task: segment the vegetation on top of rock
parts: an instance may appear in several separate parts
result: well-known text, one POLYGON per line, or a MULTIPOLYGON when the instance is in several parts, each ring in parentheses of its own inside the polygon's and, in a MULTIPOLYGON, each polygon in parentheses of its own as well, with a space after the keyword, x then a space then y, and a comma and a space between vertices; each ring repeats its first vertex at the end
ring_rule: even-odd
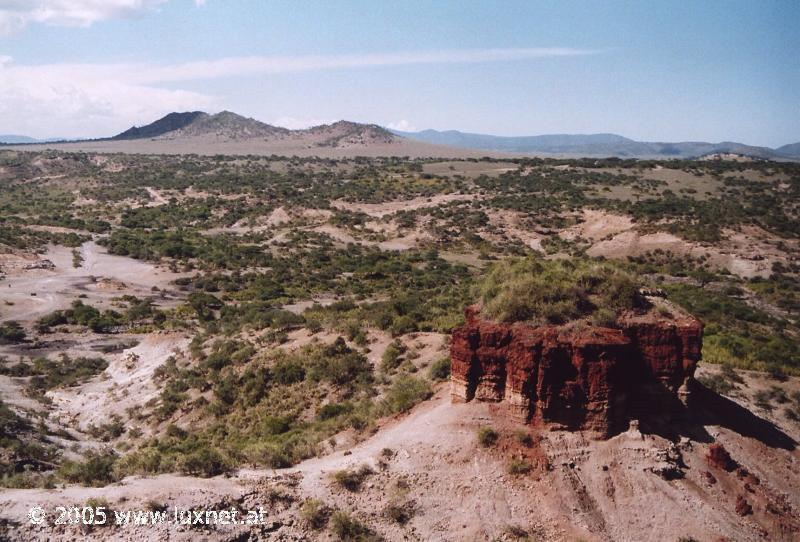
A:
POLYGON ((476 288, 482 304, 482 313, 491 318, 504 322, 526 321, 539 324, 560 324, 579 319, 590 317, 596 325, 612 326, 621 312, 643 307, 646 303, 639 291, 639 284, 633 275, 609 263, 581 259, 565 260, 546 260, 534 257, 518 259, 507 259, 495 264, 484 280, 476 288))

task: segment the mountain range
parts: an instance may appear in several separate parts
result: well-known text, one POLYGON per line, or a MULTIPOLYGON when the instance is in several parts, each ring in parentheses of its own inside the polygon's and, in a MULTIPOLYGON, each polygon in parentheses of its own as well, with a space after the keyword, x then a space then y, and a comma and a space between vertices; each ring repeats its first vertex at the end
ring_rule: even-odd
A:
POLYGON ((42 140, 23 135, 7 134, 3 135, 0 135, 0 144, 24 144, 43 143, 57 141, 62 141, 64 138, 54 138, 42 139, 42 140))
POLYGON ((95 151, 148 153, 257 154, 340 157, 358 155, 381 156, 478 157, 488 153, 496 156, 531 155, 676 159, 732 154, 764 159, 800 159, 800 143, 789 144, 775 149, 732 142, 644 142, 609 133, 581 135, 564 134, 510 137, 462 132, 456 130, 407 132, 387 129, 377 125, 343 121, 296 130, 271 125, 227 111, 211 114, 200 111, 170 113, 149 124, 132 127, 112 137, 92 140, 45 142, 22 136, 0 136, 0 143, 95 151))
POLYGON ((785 145, 777 149, 755 146, 734 142, 711 143, 705 142, 644 142, 609 133, 582 135, 561 134, 511 137, 471 133, 452 130, 445 131, 426 130, 417 132, 392 131, 395 135, 434 144, 479 150, 514 153, 533 153, 590 156, 614 156, 622 158, 691 158, 719 154, 734 154, 767 159, 794 158, 800 157, 800 143, 785 145))
POLYGON ((112 141, 139 139, 173 140, 199 138, 212 138, 223 141, 245 141, 254 139, 269 140, 305 140, 318 146, 335 146, 382 143, 392 143, 398 138, 387 130, 376 125, 341 121, 327 125, 321 125, 301 130, 293 130, 268 124, 227 111, 214 114, 196 111, 195 112, 171 113, 153 123, 140 127, 135 126, 111 138, 112 141))

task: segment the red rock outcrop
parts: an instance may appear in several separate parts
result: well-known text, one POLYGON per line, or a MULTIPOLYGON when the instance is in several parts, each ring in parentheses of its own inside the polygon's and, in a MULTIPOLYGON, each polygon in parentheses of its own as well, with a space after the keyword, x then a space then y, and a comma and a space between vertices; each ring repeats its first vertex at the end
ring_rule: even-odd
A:
POLYGON ((584 325, 562 326, 532 326, 524 323, 506 324, 481 319, 477 307, 467 307, 466 324, 453 332, 451 351, 452 396, 456 400, 504 401, 509 404, 514 417, 524 422, 539 421, 556 423, 574 429, 586 429, 604 438, 626 427, 629 419, 651 416, 667 419, 686 402, 690 382, 700 355, 702 339, 702 323, 687 315, 673 315, 670 319, 649 314, 622 318, 617 329, 584 325))

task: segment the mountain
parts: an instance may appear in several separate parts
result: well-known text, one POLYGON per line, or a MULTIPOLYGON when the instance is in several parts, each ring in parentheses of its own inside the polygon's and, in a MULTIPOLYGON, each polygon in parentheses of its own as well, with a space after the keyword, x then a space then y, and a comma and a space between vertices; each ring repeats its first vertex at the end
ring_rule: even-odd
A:
POLYGON ((113 140, 125 140, 158 137, 162 135, 185 127, 202 118, 208 117, 208 114, 200 111, 192 112, 173 112, 151 123, 141 127, 134 126, 127 130, 117 135, 109 138, 113 140))
POLYGON ((228 140, 241 140, 255 138, 263 138, 284 137, 290 133, 288 129, 271 125, 227 111, 211 115, 202 112, 191 122, 177 129, 161 134, 163 138, 201 137, 206 136, 228 140))
POLYGON ((321 140, 320 146, 350 146, 380 144, 391 144, 397 141, 398 137, 386 129, 374 124, 361 124, 348 121, 339 121, 332 124, 315 126, 306 130, 300 130, 299 133, 321 140))
MULTIPOLYGON (((103 152, 122 152, 156 154, 238 154, 335 157, 366 156, 396 156, 473 158, 489 154, 498 157, 523 154, 538 155, 669 159, 674 158, 698 158, 737 155, 761 159, 800 159, 800 143, 784 146, 779 149, 752 146, 734 142, 644 142, 609 133, 581 135, 561 134, 511 137, 462 132, 457 130, 408 132, 389 130, 378 125, 343 121, 296 130, 275 126, 228 111, 212 114, 199 111, 171 113, 147 125, 133 127, 112 137, 79 142, 8 139, 10 144, 30 144, 29 149, 47 142, 46 148, 103 152)), ((0 136, 10 138, 19 138, 23 136, 0 136)))
POLYGON ((21 135, 0 135, 0 143, 9 144, 19 144, 36 143, 40 141, 38 140, 27 136, 21 135))
POLYGON ((709 143, 705 142, 640 142, 615 134, 600 134, 578 135, 564 134, 512 137, 470 133, 453 130, 443 131, 426 130, 418 132, 391 131, 397 135, 419 141, 468 149, 520 153, 561 154, 587 156, 615 156, 623 158, 692 158, 718 154, 737 154, 768 159, 800 155, 780 150, 793 145, 788 145, 780 149, 752 146, 734 142, 709 143))
MULTIPOLYGON (((613 134, 571 135, 549 135, 510 137, 462 132, 456 130, 438 131, 429 129, 421 132, 407 132, 393 131, 398 135, 431 143, 477 149, 510 152, 521 152, 542 151, 546 149, 572 149, 576 147, 630 144, 636 142, 627 138, 613 134)), ((548 152, 565 152, 562 150, 554 150, 548 152)))
POLYGON ((211 115, 206 113, 198 112, 171 113, 152 123, 142 127, 133 127, 111 138, 112 141, 145 139, 160 140, 184 140, 211 139, 218 142, 261 140, 270 141, 293 141, 300 144, 322 147, 346 147, 375 144, 390 144, 401 138, 375 124, 361 124, 342 120, 332 124, 321 125, 301 130, 292 130, 271 125, 227 111, 211 115))
POLYGON ((786 156, 796 157, 800 157, 800 142, 797 143, 789 144, 780 147, 774 150, 779 153, 786 156))
POLYGON ((132 127, 112 137, 78 141, 62 141, 25 145, 26 150, 52 149, 68 151, 133 153, 138 154, 172 154, 290 156, 303 156, 329 158, 347 158, 359 156, 390 156, 476 158, 487 153, 420 142, 401 137, 378 125, 343 121, 296 130, 275 126, 228 111, 212 114, 199 111, 171 113, 149 124, 132 127))

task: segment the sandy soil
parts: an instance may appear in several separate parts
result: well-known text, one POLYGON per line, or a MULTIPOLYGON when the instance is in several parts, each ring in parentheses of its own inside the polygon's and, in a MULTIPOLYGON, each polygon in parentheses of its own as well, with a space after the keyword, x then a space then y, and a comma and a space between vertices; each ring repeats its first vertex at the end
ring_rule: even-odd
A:
POLYGON ((163 306, 174 303, 180 296, 169 283, 184 274, 177 274, 151 264, 125 257, 110 255, 101 247, 93 242, 87 242, 79 248, 84 261, 80 268, 73 267, 71 249, 64 247, 50 247, 46 253, 40 256, 28 255, 6 256, 7 265, 3 265, 7 275, 0 280, 0 289, 3 301, 8 302, 2 308, 1 320, 16 320, 24 324, 30 324, 40 317, 55 310, 67 308, 80 295, 86 295, 84 302, 101 307, 108 307, 111 300, 124 294, 129 294, 144 298, 153 296, 152 288, 157 287, 168 292, 165 298, 157 298, 156 303, 163 306), (54 269, 24 269, 24 265, 30 265, 47 259, 54 265, 54 269))
MULTIPOLYGON (((659 249, 679 255, 689 255, 696 258, 706 256, 712 265, 729 270, 732 273, 745 278, 751 278, 756 276, 767 277, 772 273, 772 264, 777 261, 786 262, 786 252, 775 248, 776 239, 759 228, 745 227, 739 232, 727 231, 722 233, 727 239, 714 246, 686 241, 670 233, 661 232, 642 234, 634 230, 629 230, 613 235, 613 229, 609 231, 610 238, 606 236, 587 250, 589 256, 602 256, 612 258, 622 258, 639 255, 659 249)), ((624 222, 624 217, 617 217, 618 222, 624 222)), ((580 229, 586 227, 582 224, 575 227, 580 229)), ((601 228, 597 231, 602 234, 605 229, 601 228)), ((599 224, 604 224, 602 219, 599 224)), ((591 226, 592 222, 586 221, 591 226)))
MULTIPOLYGON (((298 507, 309 496, 349 512, 390 540, 452 541, 497 539, 513 525, 543 540, 632 541, 649 540, 675 540, 684 535, 700 540, 715 540, 721 537, 739 541, 764 540, 763 528, 777 533, 775 522, 782 521, 788 530, 796 527, 797 518, 772 514, 766 508, 780 504, 796 511, 800 505, 800 478, 796 466, 800 460, 799 452, 740 434, 727 425, 707 425, 708 441, 685 438, 677 445, 657 435, 644 435, 634 428, 607 441, 591 441, 578 432, 554 432, 534 430, 534 446, 527 449, 516 443, 513 432, 523 428, 508 421, 501 406, 482 403, 452 404, 445 384, 431 401, 421 404, 408 415, 386 420, 374 436, 349 448, 280 471, 242 470, 234 479, 199 480, 176 475, 127 479, 119 485, 100 489, 30 490, 6 490, 0 493, 0 517, 24 522, 30 505, 53 506, 70 499, 85 500, 88 496, 107 498, 113 507, 133 509, 151 500, 171 506, 205 506, 221 502, 263 503, 276 492, 285 495, 282 504, 271 507, 271 531, 260 536, 275 540, 328 539, 304 528, 298 517, 298 507), (721 441, 738 463, 759 479, 757 485, 708 464, 705 458, 711 440, 721 441), (376 473, 368 477, 359 493, 339 489, 330 477, 335 471, 369 465, 376 473), (385 506, 400 493, 417 510, 406 525, 394 524, 383 515, 385 506), (530 475, 512 476, 506 472, 506 463, 512 455, 530 458, 537 466, 530 475), (502 436, 496 448, 486 449, 477 445, 475 433, 480 426, 493 426, 502 436), (736 497, 743 494, 754 505, 755 515, 740 518, 735 511, 736 497), (683 478, 668 480, 656 474, 663 465, 682 465, 683 478), (398 483, 408 488, 398 493, 398 483)), ((139 536, 151 539, 171 533, 170 539, 185 540, 187 533, 163 526, 156 531, 140 529, 139 536)), ((231 540, 232 532, 221 527, 205 532, 209 540, 231 540)), ((75 533, 40 530, 40 535, 64 540, 75 533)), ((28 539, 29 531, 9 531, 12 539, 28 539)), ((134 534, 124 530, 125 539, 133 540, 134 534)))
POLYGON ((405 200, 371 204, 369 203, 353 203, 337 200, 331 202, 331 206, 336 208, 348 210, 354 212, 362 212, 372 217, 381 218, 387 215, 400 211, 409 211, 424 208, 434 207, 454 201, 472 201, 481 197, 474 194, 441 194, 430 197, 421 197, 405 200))
MULTIPOLYGON (((527 216, 523 213, 505 210, 492 210, 487 212, 491 225, 495 227, 501 231, 503 236, 517 240, 534 250, 542 251, 542 241, 545 236, 534 231, 524 224, 527 216)), ((488 240, 492 242, 498 242, 503 241, 497 234, 484 233, 483 236, 488 240)))
POLYGON ((167 333, 145 335, 139 344, 118 354, 104 356, 109 362, 109 368, 86 384, 79 387, 60 388, 50 391, 47 395, 53 402, 53 414, 50 418, 62 425, 85 431, 90 424, 97 426, 109 423, 114 415, 124 420, 128 420, 128 428, 134 425, 139 427, 146 435, 151 429, 147 423, 141 424, 129 420, 145 403, 159 394, 159 388, 153 378, 154 371, 165 362, 168 357, 185 349, 191 339, 183 334, 167 333))
POLYGON ((18 146, 10 146, 5 148, 28 151, 37 151, 52 149, 73 152, 81 151, 86 152, 145 154, 254 155, 269 156, 273 155, 306 157, 315 156, 323 158, 342 158, 360 156, 378 157, 383 156, 433 157, 450 158, 511 157, 508 153, 469 150, 402 139, 392 143, 371 143, 367 145, 357 145, 334 147, 317 146, 309 143, 292 139, 267 141, 254 138, 249 140, 223 140, 211 137, 184 137, 179 139, 167 140, 94 141, 18 146))
POLYGON ((460 161, 443 161, 423 164, 423 172, 429 174, 444 176, 451 176, 460 175, 469 178, 476 178, 482 175, 492 177, 496 177, 504 173, 517 170, 520 167, 511 162, 499 162, 493 163, 460 161))
POLYGON ((581 222, 561 232, 560 236, 566 239, 572 239, 579 237, 594 241, 599 241, 609 236, 613 236, 630 230, 634 228, 634 224, 631 217, 611 214, 604 211, 589 209, 584 209, 581 222))

